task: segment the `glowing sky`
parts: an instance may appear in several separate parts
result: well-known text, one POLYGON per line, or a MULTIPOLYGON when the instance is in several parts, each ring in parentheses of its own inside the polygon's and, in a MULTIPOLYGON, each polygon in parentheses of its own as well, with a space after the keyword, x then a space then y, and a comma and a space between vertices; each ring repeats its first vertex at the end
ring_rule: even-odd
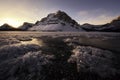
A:
POLYGON ((7 23, 13 26, 19 26, 23 24, 23 22, 30 22, 34 23, 38 20, 42 20, 40 19, 44 17, 48 15, 47 14, 55 12, 58 10, 61 10, 66 12, 67 13, 74 19, 79 23, 81 24, 85 23, 98 24, 103 24, 110 21, 118 16, 120 16, 120 0, 0 0, 0 25, 7 23))

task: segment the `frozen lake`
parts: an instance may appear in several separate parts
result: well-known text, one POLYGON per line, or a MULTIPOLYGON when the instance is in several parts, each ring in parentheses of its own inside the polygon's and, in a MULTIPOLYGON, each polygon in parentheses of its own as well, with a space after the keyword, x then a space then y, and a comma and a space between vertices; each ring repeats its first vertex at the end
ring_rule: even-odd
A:
POLYGON ((21 31, 23 32, 16 31, 10 32, 12 31, 4 31, 2 32, 1 30, 0 35, 0 42, 1 40, 0 44, 2 44, 2 40, 4 41, 2 37, 7 37, 5 38, 10 37, 12 38, 13 36, 15 39, 16 35, 17 37, 21 36, 20 37, 28 38, 46 36, 58 37, 75 38, 75 37, 77 38, 73 41, 77 42, 82 45, 92 46, 105 49, 111 50, 115 51, 120 52, 120 44, 119 46, 120 42, 120 33, 115 33, 109 32, 111 33, 107 32, 36 32, 32 31, 34 32, 26 31, 28 32, 21 31))
POLYGON ((12 31, 14 32, 8 31, 1 31, 0 34, 0 80, 78 80, 79 77, 79 80, 118 80, 120 75, 120 33, 90 32, 78 32, 80 33, 74 32, 34 32, 26 31, 28 32, 23 31, 19 32, 20 31, 12 31))

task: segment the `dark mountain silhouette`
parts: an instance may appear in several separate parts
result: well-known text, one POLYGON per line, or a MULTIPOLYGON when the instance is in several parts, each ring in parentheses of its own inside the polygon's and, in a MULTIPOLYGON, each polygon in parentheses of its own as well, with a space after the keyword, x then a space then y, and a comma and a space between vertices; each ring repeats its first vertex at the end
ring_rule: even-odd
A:
POLYGON ((86 30, 87 31, 95 31, 108 32, 120 32, 120 15, 119 17, 113 20, 109 23, 102 25, 97 25, 87 24, 87 23, 82 25, 82 28, 86 30))
POLYGON ((33 26, 35 24, 32 23, 24 22, 23 25, 22 25, 18 28, 22 30, 27 30, 33 26))
POLYGON ((0 27, 0 31, 16 31, 20 30, 20 29, 12 27, 12 26, 6 23, 1 26, 0 27))

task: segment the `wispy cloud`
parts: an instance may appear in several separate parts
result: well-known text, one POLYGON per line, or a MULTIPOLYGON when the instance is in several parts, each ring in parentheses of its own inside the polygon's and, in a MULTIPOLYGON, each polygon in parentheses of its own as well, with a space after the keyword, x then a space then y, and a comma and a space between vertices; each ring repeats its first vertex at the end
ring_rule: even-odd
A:
POLYGON ((119 16, 119 14, 115 13, 117 14, 114 14, 105 10, 101 9, 98 9, 94 10, 84 10, 77 13, 78 14, 78 18, 80 19, 77 19, 80 24, 88 23, 93 24, 104 24, 109 22, 115 18, 119 16))
POLYGON ((85 15, 88 15, 88 11, 81 11, 77 14, 83 16, 85 15))

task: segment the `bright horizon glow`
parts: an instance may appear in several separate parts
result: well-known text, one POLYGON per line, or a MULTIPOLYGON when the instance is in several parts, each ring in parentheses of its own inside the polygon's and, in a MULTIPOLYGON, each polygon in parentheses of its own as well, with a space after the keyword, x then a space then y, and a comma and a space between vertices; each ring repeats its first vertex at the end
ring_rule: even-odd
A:
POLYGON ((11 18, 4 18, 6 19, 2 19, 4 20, 0 22, 2 23, 6 23, 16 28, 21 25, 21 23, 15 19, 11 18))
POLYGON ((23 25, 24 22, 31 22, 31 23, 33 22, 28 20, 30 19, 24 18, 21 17, 21 18, 11 15, 13 16, 8 15, 8 17, 6 16, 5 18, 4 15, 1 19, 0 17, 0 26, 4 24, 7 24, 15 28, 17 28, 22 25, 23 25))

